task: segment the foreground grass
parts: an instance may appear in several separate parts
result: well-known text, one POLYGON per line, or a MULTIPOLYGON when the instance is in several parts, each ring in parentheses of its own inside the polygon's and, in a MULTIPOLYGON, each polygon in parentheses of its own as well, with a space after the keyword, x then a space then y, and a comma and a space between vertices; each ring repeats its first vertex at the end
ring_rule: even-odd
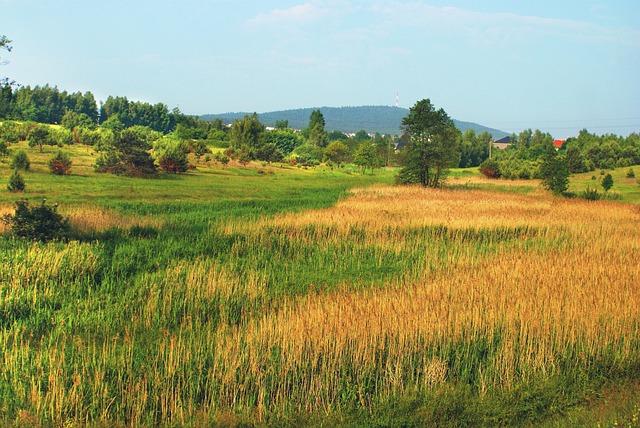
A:
MULTIPOLYGON (((53 194, 85 238, 71 243, 34 244, 0 238, 0 412, 3 424, 133 426, 144 425, 397 425, 414 426, 520 425, 633 422, 640 364, 640 269, 636 262, 640 241, 637 207, 626 204, 556 199, 536 189, 501 193, 479 189, 449 190, 369 186, 376 181, 390 182, 392 172, 365 177, 329 171, 276 169, 274 175, 258 175, 259 166, 226 170, 205 164, 196 173, 157 180, 132 180, 100 175, 78 168, 78 177, 62 177, 66 188, 38 168, 29 174, 31 195, 53 194), (627 403, 598 411, 603 396, 627 403), (138 189, 138 197, 128 195, 127 185, 138 189), (118 180, 126 184, 118 197, 118 180)), ((11 198, 1 200, 8 211, 11 198)))

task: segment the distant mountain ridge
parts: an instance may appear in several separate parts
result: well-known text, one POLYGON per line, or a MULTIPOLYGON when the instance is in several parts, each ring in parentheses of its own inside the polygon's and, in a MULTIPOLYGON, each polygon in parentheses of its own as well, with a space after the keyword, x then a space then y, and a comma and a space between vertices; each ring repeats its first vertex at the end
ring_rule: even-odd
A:
MULTIPOLYGON (((377 133, 395 135, 401 134, 400 126, 402 120, 408 113, 408 109, 388 106, 361 106, 357 107, 332 107, 306 108, 268 112, 258 114, 260 120, 264 125, 274 127, 277 120, 287 120, 291 128, 302 129, 308 126, 309 118, 312 111, 319 109, 323 115, 326 123, 325 128, 329 131, 340 131, 346 133, 353 133, 364 130, 370 133, 377 133)), ((476 133, 489 132, 495 140, 511 134, 500 130, 487 127, 476 123, 461 121, 453 119, 455 125, 462 132, 472 128, 476 133)), ((233 123, 234 120, 243 118, 247 114, 253 114, 244 112, 209 114, 199 116, 205 120, 221 119, 226 123, 233 123)))

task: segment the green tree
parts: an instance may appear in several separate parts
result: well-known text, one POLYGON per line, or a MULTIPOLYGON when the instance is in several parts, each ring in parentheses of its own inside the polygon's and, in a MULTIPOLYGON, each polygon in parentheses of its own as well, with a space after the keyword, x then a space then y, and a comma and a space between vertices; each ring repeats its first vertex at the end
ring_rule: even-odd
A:
POLYGON ((172 144, 163 151, 158 160, 161 169, 168 173, 179 173, 186 172, 188 168, 188 162, 186 154, 179 144, 172 144))
POLYGON ((295 148, 292 153, 292 157, 299 163, 303 165, 318 165, 322 159, 323 153, 321 148, 311 144, 305 143, 295 148))
POLYGON ((611 189, 614 184, 614 181, 612 176, 609 172, 603 179, 601 184, 606 193, 607 192, 611 189))
POLYGON ((65 153, 60 150, 58 150, 56 154, 49 160, 48 164, 50 172, 54 174, 60 175, 69 174, 72 165, 72 161, 69 154, 65 153))
POLYGON ((289 128, 289 124, 288 120, 277 120, 275 124, 275 129, 278 130, 285 130, 289 128))
POLYGON ((452 120, 442 108, 437 111, 428 98, 416 103, 409 111, 408 115, 403 118, 402 127, 409 142, 406 149, 405 164, 398 177, 398 181, 405 184, 412 183, 418 183, 424 186, 439 187, 449 167, 454 166, 459 162, 459 146, 458 142, 460 133, 454 125, 452 120))
POLYGON ((253 113, 252 115, 245 115, 243 119, 235 120, 231 128, 230 138, 232 146, 238 149, 245 149, 252 157, 251 153, 258 148, 263 143, 264 139, 265 128, 259 119, 257 113, 253 113))
POLYGON ((10 166, 12 169, 28 171, 30 168, 30 161, 27 154, 25 150, 19 149, 14 154, 10 166))
POLYGON ((275 143, 263 143, 254 153, 255 159, 268 162, 268 163, 281 161, 284 157, 283 154, 275 143))
POLYGON ((69 109, 62 118, 61 125, 68 130, 72 130, 76 128, 80 128, 95 129, 96 125, 94 121, 85 113, 78 113, 69 109))
POLYGON ((104 152, 100 155, 96 161, 95 168, 97 172, 107 172, 115 174, 122 174, 130 176, 137 176, 152 175, 156 173, 156 167, 152 158, 148 150, 151 149, 151 145, 137 129, 128 128, 116 134, 109 147, 103 147, 104 152))
POLYGON ((354 139, 357 141, 363 141, 370 140, 371 138, 369 134, 368 134, 366 130, 360 130, 355 134, 354 139))
POLYGON ((18 192, 23 192, 25 189, 25 183, 23 178, 18 169, 14 169, 13 173, 10 175, 7 187, 8 190, 13 193, 18 192))
POLYGON ((327 132, 325 129, 325 119, 320 110, 314 110, 311 114, 309 119, 309 123, 308 127, 306 131, 307 137, 307 143, 319 147, 326 147, 328 140, 327 132))
POLYGON ((548 190, 552 191, 555 195, 560 195, 566 192, 569 182, 569 170, 565 157, 559 156, 553 148, 548 148, 539 171, 543 186, 548 190))
POLYGON ((45 144, 49 145, 55 145, 55 142, 52 144, 52 140, 50 136, 49 126, 39 124, 34 127, 28 134, 28 143, 30 147, 38 147, 41 153, 45 144))
POLYGON ((370 143, 365 141, 359 145, 354 153, 353 162, 357 165, 361 167, 364 175, 369 168, 373 174, 374 169, 380 166, 382 162, 378 156, 378 154, 376 146, 370 143))
POLYGON ((48 206, 44 200, 39 206, 30 207, 27 200, 23 200, 15 202, 15 211, 13 215, 8 214, 2 217, 2 221, 10 226, 11 231, 16 235, 27 239, 36 240, 44 242, 65 237, 68 231, 68 220, 57 212, 57 205, 48 206))
POLYGON ((264 140, 265 144, 274 143, 283 155, 288 155, 297 147, 303 144, 303 139, 299 134, 290 129, 280 130, 275 130, 264 133, 264 140))
POLYGON ((349 154, 349 149, 345 144, 340 141, 331 141, 328 145, 323 152, 323 159, 325 162, 329 162, 338 166, 338 167, 345 161, 349 154))
POLYGON ((328 141, 343 140, 347 140, 349 137, 347 135, 340 131, 332 131, 327 134, 328 140, 328 141))
POLYGON ((568 168, 570 173, 577 173, 586 172, 587 170, 584 157, 578 147, 574 145, 570 145, 566 150, 565 155, 565 160, 566 158, 568 168))

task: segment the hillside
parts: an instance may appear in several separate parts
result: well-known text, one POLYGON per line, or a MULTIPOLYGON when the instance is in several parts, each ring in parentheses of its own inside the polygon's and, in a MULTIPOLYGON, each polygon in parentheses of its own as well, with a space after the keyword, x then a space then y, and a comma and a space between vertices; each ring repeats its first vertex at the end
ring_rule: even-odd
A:
MULTIPOLYGON (((332 131, 336 130, 347 133, 362 130, 372 133, 390 134, 395 135, 400 134, 400 126, 402 119, 408 114, 408 109, 386 106, 362 106, 358 107, 319 107, 325 119, 327 130, 332 131)), ((267 126, 274 126, 277 120, 287 120, 292 128, 301 129, 307 126, 311 112, 318 108, 304 108, 298 109, 259 113, 259 119, 267 126)), ((492 134, 496 140, 510 134, 503 131, 486 127, 475 123, 461 121, 454 119, 455 125, 463 132, 469 129, 473 129, 478 133, 486 131, 492 134)), ((246 114, 251 114, 244 112, 213 114, 202 115, 201 118, 208 120, 219 118, 227 123, 231 123, 236 119, 240 119, 246 114)))

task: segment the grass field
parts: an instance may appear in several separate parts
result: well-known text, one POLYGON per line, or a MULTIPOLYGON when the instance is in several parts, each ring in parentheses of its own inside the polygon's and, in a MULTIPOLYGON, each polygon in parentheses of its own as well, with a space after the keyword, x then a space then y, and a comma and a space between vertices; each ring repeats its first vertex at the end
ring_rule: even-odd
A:
MULTIPOLYGON (((28 193, 18 196, 1 191, 0 211, 7 212, 19 197, 56 202, 86 239, 65 243, 30 243, 0 237, 0 422, 20 426, 140 426, 276 425, 283 426, 510 426, 637 425, 640 412, 640 241, 638 204, 556 198, 545 193, 535 181, 487 181, 471 171, 454 171, 449 190, 391 186, 394 170, 364 176, 343 171, 254 165, 246 168, 198 164, 198 169, 184 175, 139 180, 96 174, 90 169, 94 155, 83 147, 72 147, 74 163, 72 176, 59 177, 46 173, 46 159, 52 154, 29 149, 33 171, 24 174, 28 193)), ((636 195, 613 176, 624 201, 636 195)), ((0 181, 7 182, 10 170, 0 163, 0 181)), ((577 188, 591 177, 571 181, 577 188)))

